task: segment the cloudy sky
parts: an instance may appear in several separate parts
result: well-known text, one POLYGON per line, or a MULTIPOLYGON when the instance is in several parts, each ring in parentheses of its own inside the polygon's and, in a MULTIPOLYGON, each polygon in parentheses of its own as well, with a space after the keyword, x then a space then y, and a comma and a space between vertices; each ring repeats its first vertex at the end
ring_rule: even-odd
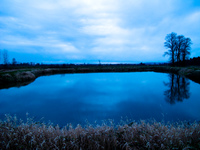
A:
POLYGON ((98 63, 98 59, 102 62, 109 63, 118 62, 116 63, 139 62, 163 62, 169 59, 162 56, 166 50, 163 45, 166 35, 175 31, 178 35, 182 34, 186 37, 190 37, 193 43, 191 53, 191 57, 195 57, 200 56, 200 0, 0 0, 0 50, 6 49, 8 51, 10 62, 13 57, 20 62, 66 63, 98 63))

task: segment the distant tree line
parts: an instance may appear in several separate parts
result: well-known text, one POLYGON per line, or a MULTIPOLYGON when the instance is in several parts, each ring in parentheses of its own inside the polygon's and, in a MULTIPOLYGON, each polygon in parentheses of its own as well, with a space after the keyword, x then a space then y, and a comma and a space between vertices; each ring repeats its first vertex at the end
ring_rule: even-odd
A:
POLYGON ((12 64, 10 65, 16 65, 17 63, 16 59, 14 58, 13 58, 11 63, 9 62, 9 58, 8 51, 6 50, 2 50, 4 51, 0 50, 0 64, 3 64, 5 66, 12 64))
POLYGON ((169 34, 165 37, 164 47, 165 47, 169 50, 163 54, 165 55, 163 56, 168 55, 170 56, 170 63, 174 66, 175 64, 180 65, 185 65, 185 61, 189 58, 191 47, 191 45, 192 43, 190 38, 187 38, 182 35, 176 35, 178 34, 173 32, 169 34))

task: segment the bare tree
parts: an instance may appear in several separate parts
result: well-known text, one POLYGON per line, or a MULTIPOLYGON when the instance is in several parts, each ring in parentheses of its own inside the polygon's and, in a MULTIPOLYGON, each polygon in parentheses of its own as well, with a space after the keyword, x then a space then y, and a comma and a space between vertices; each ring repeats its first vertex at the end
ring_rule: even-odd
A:
POLYGON ((176 45, 177 45, 176 48, 176 61, 179 62, 180 62, 181 58, 181 53, 183 48, 184 40, 185 42, 185 37, 183 35, 179 35, 177 36, 176 45))
POLYGON ((16 59, 14 57, 12 60, 12 65, 16 65, 17 63, 16 59))
POLYGON ((7 65, 8 63, 8 51, 6 50, 4 50, 3 55, 4 65, 7 65))
POLYGON ((164 46, 169 50, 163 54, 165 55, 163 56, 168 55, 170 56, 170 61, 174 67, 175 63, 175 61, 178 65, 182 60, 184 65, 186 59, 187 59, 190 54, 191 46, 192 43, 190 38, 186 38, 182 35, 178 35, 178 37, 176 33, 172 32, 173 33, 167 34, 167 36, 165 38, 166 42, 165 40, 164 46))
POLYGON ((164 45, 168 50, 168 51, 164 53, 164 57, 165 55, 169 55, 170 57, 170 61, 172 64, 173 66, 175 62, 175 53, 177 44, 176 46, 176 44, 177 34, 173 32, 169 34, 167 34, 167 36, 165 38, 166 42, 165 40, 164 45))
POLYGON ((183 63, 184 63, 187 58, 188 58, 190 54, 191 46, 192 43, 190 38, 185 38, 183 43, 183 47, 181 51, 181 55, 183 63))

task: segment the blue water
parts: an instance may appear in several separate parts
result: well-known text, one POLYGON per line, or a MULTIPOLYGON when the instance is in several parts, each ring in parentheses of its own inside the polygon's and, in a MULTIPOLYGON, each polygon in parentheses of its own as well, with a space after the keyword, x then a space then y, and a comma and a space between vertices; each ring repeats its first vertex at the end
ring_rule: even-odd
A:
POLYGON ((136 73, 99 73, 77 74, 54 75, 50 76, 45 76, 38 78, 32 83, 26 86, 0 90, 0 119, 4 119, 4 114, 9 114, 14 115, 25 120, 27 111, 35 120, 39 120, 44 117, 43 121, 48 122, 49 120, 53 123, 62 126, 68 123, 77 124, 85 124, 86 120, 93 124, 96 120, 98 124, 103 120, 113 119, 117 125, 121 119, 125 120, 127 118, 137 121, 139 120, 154 119, 158 121, 195 121, 195 120, 200 121, 200 85, 189 80, 176 75, 171 75, 162 73, 146 72, 138 72, 136 73))

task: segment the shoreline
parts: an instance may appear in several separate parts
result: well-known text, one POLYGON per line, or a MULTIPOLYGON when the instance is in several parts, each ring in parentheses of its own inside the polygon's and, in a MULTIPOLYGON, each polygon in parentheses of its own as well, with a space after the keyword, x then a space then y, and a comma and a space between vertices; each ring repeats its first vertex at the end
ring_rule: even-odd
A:
POLYGON ((200 67, 191 67, 193 66, 187 67, 180 67, 160 66, 148 66, 122 65, 73 65, 75 66, 70 66, 59 68, 60 67, 52 68, 48 67, 40 68, 42 67, 32 68, 24 68, 0 70, 0 89, 4 89, 12 87, 18 87, 27 85, 33 82, 37 78, 41 76, 60 74, 65 74, 72 73, 70 74, 77 73, 98 73, 119 72, 151 72, 168 73, 172 73, 180 75, 184 77, 188 78, 193 81, 200 84, 200 67))

